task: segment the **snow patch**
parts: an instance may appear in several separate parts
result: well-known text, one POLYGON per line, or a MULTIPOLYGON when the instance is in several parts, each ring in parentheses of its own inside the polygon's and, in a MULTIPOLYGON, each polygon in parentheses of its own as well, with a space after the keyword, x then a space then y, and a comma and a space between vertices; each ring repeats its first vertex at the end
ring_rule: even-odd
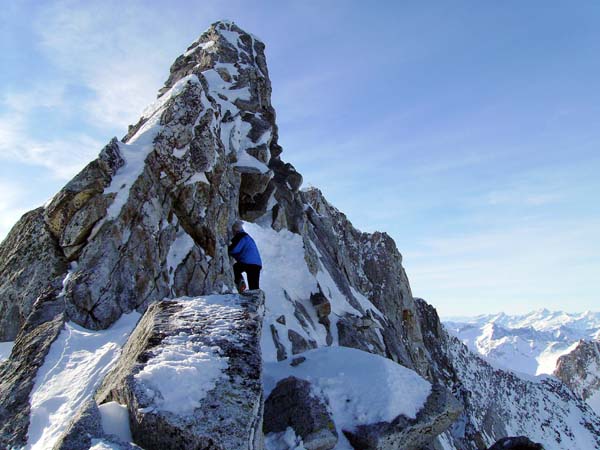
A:
POLYGON ((413 371, 386 358, 356 349, 344 347, 324 347, 301 353, 307 359, 295 368, 286 361, 265 363, 263 380, 266 399, 279 380, 292 376, 309 381, 318 394, 324 394, 328 399, 340 440, 337 448, 351 448, 344 437, 342 430, 352 430, 357 426, 392 420, 402 414, 413 419, 424 405, 431 391, 431 384, 413 371))
POLYGON ((170 247, 167 256, 167 265, 169 276, 169 285, 172 286, 173 282, 173 278, 175 271, 194 247, 195 243, 193 239, 181 227, 179 233, 170 247))
POLYGON ((301 437, 296 435, 295 431, 289 426, 284 432, 274 433, 270 433, 265 436, 265 450, 306 450, 301 437))
POLYGON ((94 392, 120 354, 121 349, 140 318, 140 314, 136 312, 124 315, 107 330, 91 331, 70 322, 66 323, 65 327, 51 347, 43 365, 38 371, 30 399, 31 410, 27 449, 45 449, 52 448, 56 441, 66 429, 80 407, 94 392))
POLYGON ((98 406, 100 412, 103 431, 107 434, 115 435, 125 442, 132 442, 133 439, 131 433, 129 422, 129 413, 127 407, 116 402, 112 401, 98 406))
MULTIPOLYGON (((183 415, 191 413, 224 376, 223 372, 228 368, 228 358, 221 355, 220 347, 207 345, 193 340, 198 336, 190 333, 181 332, 178 336, 169 336, 162 341, 144 367, 144 369, 136 374, 135 378, 145 386, 157 409, 183 415)), ((206 326, 202 331, 202 337, 232 339, 231 331, 236 327, 236 321, 226 319, 233 314, 238 314, 242 307, 233 301, 238 296, 226 295, 210 295, 204 297, 175 299, 186 306, 172 317, 174 321, 180 320, 191 321, 196 313, 222 318, 206 326)))

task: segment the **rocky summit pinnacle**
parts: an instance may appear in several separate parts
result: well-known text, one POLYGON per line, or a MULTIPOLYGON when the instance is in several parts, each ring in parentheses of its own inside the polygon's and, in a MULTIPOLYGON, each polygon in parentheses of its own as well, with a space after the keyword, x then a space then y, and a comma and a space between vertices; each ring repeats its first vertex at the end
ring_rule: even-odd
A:
POLYGON ((492 368, 445 332, 433 307, 413 297, 400 252, 388 234, 359 232, 316 188, 301 190, 302 177, 291 164, 282 161, 263 43, 231 22, 213 23, 174 63, 157 97, 123 139, 113 138, 95 159, 61 189, 48 204, 23 215, 0 246, 0 341, 15 341, 11 356, 0 364, 0 448, 88 449, 100 443, 124 449, 139 445, 146 449, 332 449, 483 449, 508 436, 525 436, 560 450, 600 444, 600 420, 559 381, 532 381, 492 368), (240 217, 260 248, 264 266, 260 291, 235 293, 232 264, 227 252, 230 226, 240 217), (106 424, 119 413, 126 432, 106 424))

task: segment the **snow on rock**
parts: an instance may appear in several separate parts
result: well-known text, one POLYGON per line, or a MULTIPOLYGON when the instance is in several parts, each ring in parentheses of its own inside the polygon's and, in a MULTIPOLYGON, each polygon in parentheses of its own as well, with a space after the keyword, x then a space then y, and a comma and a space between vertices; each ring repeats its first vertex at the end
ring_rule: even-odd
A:
POLYGON ((265 436, 265 450, 307 450, 304 446, 301 437, 297 436, 293 428, 289 427, 285 431, 277 433, 271 433, 265 436))
POLYGON ((74 416, 81 404, 90 397, 119 356, 121 348, 138 321, 140 314, 135 312, 123 316, 111 328, 101 331, 91 331, 70 322, 65 327, 51 347, 42 367, 38 371, 35 384, 30 398, 31 410, 27 449, 46 449, 51 448, 74 416))
POLYGON ((9 357, 13 347, 14 347, 14 342, 0 342, 0 362, 3 360, 8 359, 8 356, 9 357))
POLYGON ((101 422, 104 433, 117 436, 120 439, 125 442, 131 442, 132 440, 131 431, 129 425, 129 416, 127 407, 118 403, 113 401, 102 404, 98 407, 101 417, 101 422))
POLYGON ((318 395, 323 395, 328 399, 340 440, 337 449, 352 449, 341 430, 353 430, 360 425, 372 424, 383 421, 390 422, 400 415, 414 419, 425 403, 431 391, 431 384, 414 372, 388 359, 355 349, 343 347, 325 347, 308 351, 300 355, 307 360, 294 367, 287 361, 265 363, 264 375, 265 397, 273 390, 278 381, 291 376, 309 381, 318 395))
POLYGON ((114 401, 127 405, 134 441, 148 450, 164 448, 202 448, 209 440, 218 444, 223 448, 244 448, 260 436, 262 389, 261 380, 262 366, 259 343, 264 309, 264 297, 261 291, 249 291, 243 295, 232 294, 177 298, 156 303, 149 308, 123 351, 123 355, 111 373, 106 378, 96 397, 99 403, 114 401))
MULTIPOLYGON (((301 236, 286 230, 276 231, 271 228, 251 223, 245 223, 245 229, 258 244, 263 262, 261 274, 261 289, 266 293, 266 304, 265 323, 261 344, 264 361, 274 361, 278 359, 277 345, 273 337, 274 332, 280 335, 279 344, 283 346, 284 354, 288 356, 298 352, 288 337, 290 329, 307 342, 309 346, 318 347, 338 344, 337 322, 338 318, 348 314, 360 318, 364 314, 350 304, 346 296, 342 294, 326 267, 320 264, 317 272, 314 276, 309 269, 306 259, 306 251, 304 241, 301 236), (323 290, 331 305, 330 323, 329 330, 320 320, 310 300, 312 294, 319 292, 319 288, 323 290), (328 334, 332 335, 328 343, 328 334)), ((365 310, 378 311, 376 307, 363 296, 355 291, 365 310)))
POLYGON ((192 237, 187 234, 183 229, 179 229, 179 233, 169 249, 167 256, 167 264, 170 280, 170 284, 172 287, 174 272, 187 256, 194 247, 195 243, 192 237))
POLYGON ((240 324, 236 323, 240 310, 240 305, 231 302, 231 296, 210 296, 190 299, 181 299, 182 308, 174 313, 171 320, 176 323, 192 323, 207 316, 212 316, 219 319, 208 323, 200 330, 200 334, 182 331, 175 335, 167 336, 146 363, 141 371, 135 374, 135 378, 154 398, 154 405, 158 410, 171 412, 181 415, 189 414, 199 407, 209 391, 214 390, 217 382, 224 377, 224 372, 228 367, 228 358, 222 354, 222 349, 215 344, 218 339, 227 339, 240 324))

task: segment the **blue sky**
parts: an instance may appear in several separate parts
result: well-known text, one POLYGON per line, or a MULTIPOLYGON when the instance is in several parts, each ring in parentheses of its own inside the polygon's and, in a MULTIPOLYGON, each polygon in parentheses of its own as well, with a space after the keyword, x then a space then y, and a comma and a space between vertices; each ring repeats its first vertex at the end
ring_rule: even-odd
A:
POLYGON ((430 301, 444 316, 503 311, 516 313, 544 307, 572 311, 599 310, 600 227, 600 3, 593 1, 418 2, 300 1, 293 2, 203 1, 91 1, 7 1, 0 10, 0 235, 4 235, 22 213, 44 203, 115 135, 122 137, 166 80, 171 62, 214 21, 229 18, 265 41, 284 159, 294 164, 309 185, 317 186, 360 230, 386 230, 397 242, 415 294, 430 301))

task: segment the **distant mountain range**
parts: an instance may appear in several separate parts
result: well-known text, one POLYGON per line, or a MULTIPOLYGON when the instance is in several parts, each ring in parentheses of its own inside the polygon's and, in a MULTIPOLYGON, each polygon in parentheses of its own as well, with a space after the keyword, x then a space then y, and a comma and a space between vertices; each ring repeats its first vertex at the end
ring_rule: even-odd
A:
POLYGON ((598 413, 600 405, 597 404, 598 392, 586 385, 586 389, 580 388, 581 383, 592 378, 598 379, 597 363, 600 357, 593 349, 599 345, 592 343, 600 341, 600 312, 571 313, 542 309, 523 315, 509 315, 504 313, 466 317, 450 317, 443 321, 447 331, 459 339, 473 351, 479 354, 491 364, 502 369, 508 369, 522 376, 555 375, 562 379, 577 393, 585 392, 584 397, 598 413), (574 381, 574 375, 565 378, 562 371, 557 371, 557 361, 571 359, 576 356, 578 363, 587 368, 579 374, 579 381, 574 381), (585 344, 593 351, 584 352, 579 351, 585 344))

